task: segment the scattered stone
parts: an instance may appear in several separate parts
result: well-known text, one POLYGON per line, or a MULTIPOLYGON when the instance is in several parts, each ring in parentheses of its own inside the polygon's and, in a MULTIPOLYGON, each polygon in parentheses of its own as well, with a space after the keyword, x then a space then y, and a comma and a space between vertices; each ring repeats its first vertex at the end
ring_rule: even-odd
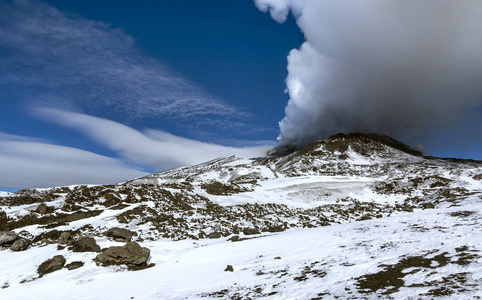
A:
POLYGON ((267 230, 269 232, 273 232, 271 233, 277 232, 281 232, 285 231, 285 228, 284 227, 280 225, 281 226, 272 225, 274 226, 270 226, 267 230))
POLYGON ((280 260, 281 258, 282 257, 278 256, 273 259, 277 260, 280 260))
POLYGON ((6 212, 2 211, 0 211, 0 231, 4 231, 5 230, 7 226, 7 222, 8 220, 6 212))
POLYGON ((221 238, 222 236, 223 235, 219 232, 213 232, 209 234, 208 237, 208 238, 213 239, 221 238))
POLYGON ((50 231, 41 233, 33 239, 33 243, 41 242, 44 243, 48 244, 53 243, 57 243, 60 237, 61 233, 60 231, 56 230, 52 230, 50 231))
POLYGON ((105 236, 114 238, 116 241, 125 242, 130 242, 132 238, 132 237, 136 233, 127 229, 122 228, 114 227, 105 232, 105 236))
POLYGON ((105 266, 114 265, 119 265, 124 264, 128 266, 131 270, 136 270, 144 268, 149 267, 146 263, 150 256, 150 251, 148 248, 142 247, 136 242, 130 242, 123 246, 116 246, 110 247, 102 251, 94 260, 97 263, 105 266))
POLYGON ((235 235, 231 237, 228 239, 228 241, 235 242, 239 240, 240 239, 238 235, 235 235))
POLYGON ((435 205, 434 204, 430 202, 425 202, 427 203, 423 203, 422 206, 424 209, 434 209, 435 207, 435 205))
POLYGON ((45 261, 38 267, 37 271, 41 278, 43 275, 59 270, 63 268, 66 262, 65 258, 61 255, 57 255, 52 258, 45 261))
POLYGON ((233 266, 231 265, 227 265, 227 266, 224 271, 229 272, 233 272, 234 270, 233 266))
POLYGON ((72 236, 72 233, 69 231, 63 231, 65 232, 61 232, 58 242, 60 243, 58 244, 68 244, 72 236))
POLYGON ((260 234, 260 231, 254 228, 244 228, 243 231, 244 234, 247 235, 251 235, 260 234))
POLYGON ((357 220, 360 221, 370 220, 373 218, 369 215, 367 214, 362 216, 357 220))
POLYGON ((100 252, 101 250, 100 246, 96 243, 95 239, 91 237, 80 237, 78 240, 73 242, 72 245, 71 250, 74 252, 100 252))
POLYGON ((84 262, 80 261, 76 261, 72 262, 64 266, 69 270, 72 270, 77 269, 83 266, 84 266, 84 262))
POLYGON ((47 204, 42 203, 36 208, 35 212, 39 213, 40 214, 46 214, 51 213, 56 209, 53 207, 45 205, 47 204))
POLYGON ((20 238, 16 240, 15 240, 10 247, 11 250, 14 251, 22 251, 26 250, 29 246, 29 244, 24 239, 20 238))
POLYGON ((8 245, 13 243, 14 241, 18 239, 18 237, 16 233, 12 231, 3 231, 1 232, 0 233, 0 246, 4 245, 8 245))

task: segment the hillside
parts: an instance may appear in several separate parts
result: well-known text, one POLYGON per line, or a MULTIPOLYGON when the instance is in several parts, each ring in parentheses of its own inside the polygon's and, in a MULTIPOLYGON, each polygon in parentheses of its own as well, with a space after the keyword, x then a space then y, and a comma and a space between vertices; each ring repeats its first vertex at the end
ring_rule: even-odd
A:
POLYGON ((428 299, 446 296, 468 299, 482 296, 482 274, 481 270, 482 230, 479 220, 482 213, 482 162, 442 159, 426 156, 391 138, 379 135, 339 134, 284 156, 251 159, 234 156, 223 157, 199 165, 174 169, 111 185, 84 185, 25 190, 12 194, 0 194, 0 261, 0 298, 5 299, 25 299, 37 294, 39 299, 132 299, 196 299, 209 298, 232 299, 329 299, 336 298, 365 299, 416 296, 428 299), (53 256, 62 256, 60 270, 44 273, 39 266, 53 256), (78 268, 62 268, 72 263, 77 262, 78 268))

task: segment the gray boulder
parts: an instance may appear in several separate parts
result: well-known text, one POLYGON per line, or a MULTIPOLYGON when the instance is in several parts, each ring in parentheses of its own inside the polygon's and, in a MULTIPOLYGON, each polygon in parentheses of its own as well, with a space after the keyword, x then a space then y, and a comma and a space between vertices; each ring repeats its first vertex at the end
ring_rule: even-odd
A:
POLYGON ((100 252, 101 250, 100 246, 96 244, 96 242, 94 238, 90 237, 80 237, 78 240, 73 242, 72 245, 71 250, 74 252, 100 252))
POLYGON ((122 228, 114 227, 105 232, 105 236, 114 238, 117 242, 118 241, 130 242, 133 235, 136 233, 127 229, 122 228))
POLYGON ((29 246, 29 245, 24 239, 20 238, 16 240, 15 241, 10 247, 11 250, 14 251, 22 251, 26 250, 29 246))
POLYGON ((124 264, 133 269, 139 269, 147 266, 146 263, 150 256, 150 251, 148 248, 142 247, 136 242, 130 242, 122 246, 115 246, 107 248, 93 260, 98 263, 105 266, 112 265, 119 265, 124 264))
POLYGON ((12 244, 14 241, 18 239, 18 237, 15 232, 11 231, 3 231, 1 232, 0 233, 0 246, 12 244))
POLYGON ((38 267, 37 271, 41 278, 43 275, 59 270, 63 268, 66 262, 65 258, 61 255, 57 255, 52 258, 45 261, 38 267))

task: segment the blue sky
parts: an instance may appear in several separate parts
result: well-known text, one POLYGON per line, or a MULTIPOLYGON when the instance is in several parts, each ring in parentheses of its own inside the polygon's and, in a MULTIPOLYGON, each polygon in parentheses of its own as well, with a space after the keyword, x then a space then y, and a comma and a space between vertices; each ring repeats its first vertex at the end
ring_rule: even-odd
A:
MULTIPOLYGON (((140 0, 108 1, 104 0, 90 1, 57 0, 47 1, 0 1, 0 161, 3 166, 0 171, 0 189, 6 190, 80 183, 103 183, 114 182, 174 167, 192 164, 231 153, 247 156, 261 155, 275 144, 280 131, 278 124, 283 118, 290 95, 286 92, 287 56, 304 43, 305 37, 291 14, 284 23, 275 22, 268 13, 260 11, 253 1, 245 0, 186 0, 152 1, 140 0)), ((481 107, 478 99, 477 105, 460 120, 444 124, 424 135, 406 134, 397 137, 413 145, 421 144, 432 155, 481 159, 481 107)))

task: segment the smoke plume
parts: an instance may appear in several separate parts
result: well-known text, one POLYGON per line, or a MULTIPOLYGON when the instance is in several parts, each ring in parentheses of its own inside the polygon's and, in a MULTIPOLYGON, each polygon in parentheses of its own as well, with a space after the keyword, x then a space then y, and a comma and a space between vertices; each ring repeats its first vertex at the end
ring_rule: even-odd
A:
POLYGON ((255 0, 256 7, 265 12, 269 11, 273 19, 281 23, 292 13, 306 40, 299 49, 293 49, 288 56, 288 75, 286 82, 290 99, 285 109, 286 117, 279 123, 281 132, 278 138, 281 145, 292 144, 300 146, 338 132, 374 132, 396 136, 423 135, 442 123, 454 122, 482 103, 482 2, 478 0, 455 1, 451 0, 370 0, 366 1, 346 0, 255 0))

